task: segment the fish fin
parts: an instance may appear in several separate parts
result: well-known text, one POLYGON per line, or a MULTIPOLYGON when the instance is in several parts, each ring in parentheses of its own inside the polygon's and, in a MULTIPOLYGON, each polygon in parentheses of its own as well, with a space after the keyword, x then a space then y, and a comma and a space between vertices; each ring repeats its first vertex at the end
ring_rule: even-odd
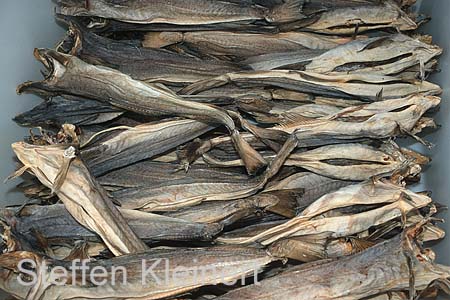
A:
POLYGON ((349 240, 352 246, 352 252, 354 253, 358 253, 363 251, 375 245, 376 243, 374 242, 362 239, 350 237, 349 240))
MULTIPOLYGON (((189 143, 182 148, 179 148, 176 153, 179 161, 181 162, 182 166, 188 166, 194 162, 204 154, 209 151, 212 147, 204 147, 204 145, 208 145, 209 140, 204 142, 202 140, 197 138, 193 141, 189 143)), ((210 142, 209 145, 211 144, 210 142)))
POLYGON ((28 166, 23 166, 17 170, 6 178, 4 181, 4 183, 8 182, 8 181, 19 177, 23 175, 30 167, 28 166))
POLYGON ((259 138, 264 140, 275 141, 285 141, 289 138, 289 134, 288 134, 283 131, 274 129, 266 128, 259 127, 254 125, 242 118, 240 118, 240 122, 242 127, 247 131, 251 133, 259 138))
POLYGON ((375 101, 383 101, 383 90, 385 89, 381 88, 379 92, 376 94, 375 101))
POLYGON ((361 52, 365 50, 368 50, 373 49, 380 46, 386 41, 390 39, 389 35, 384 37, 379 37, 371 39, 368 40, 361 48, 357 50, 357 52, 361 52))
POLYGON ((76 242, 76 244, 75 246, 71 251, 68 256, 63 259, 63 260, 68 261, 72 261, 78 259, 82 260, 86 260, 90 259, 88 252, 88 243, 84 241, 79 241, 81 242, 76 242))
POLYGON ((305 4, 305 0, 285 0, 282 4, 278 5, 271 10, 266 18, 267 21, 271 23, 287 23, 297 21, 307 17, 302 13, 304 4, 305 4))
POLYGON ((245 165, 248 174, 254 175, 261 169, 267 165, 267 161, 254 149, 250 145, 239 133, 237 130, 234 130, 231 135, 233 141, 237 151, 242 159, 245 165))
MULTIPOLYGON (((298 203, 297 199, 304 194, 304 189, 294 189, 290 190, 281 190, 277 191, 267 192, 278 198, 279 202, 275 205, 267 208, 268 211, 275 213, 288 218, 292 218, 296 216, 296 214, 298 203)), ((267 193, 262 193, 265 194, 267 193)))

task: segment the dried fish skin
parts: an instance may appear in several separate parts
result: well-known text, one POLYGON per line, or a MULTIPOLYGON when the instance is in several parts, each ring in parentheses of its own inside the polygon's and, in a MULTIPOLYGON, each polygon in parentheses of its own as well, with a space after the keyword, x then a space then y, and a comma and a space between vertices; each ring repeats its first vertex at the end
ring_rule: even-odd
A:
POLYGON ((265 161, 240 135, 233 120, 225 111, 212 106, 184 100, 166 88, 148 84, 133 79, 129 76, 118 71, 105 67, 90 65, 73 56, 64 54, 51 50, 35 49, 35 57, 49 69, 50 73, 42 82, 28 82, 21 85, 17 88, 18 93, 31 92, 58 94, 71 94, 89 98, 108 103, 116 107, 144 115, 153 116, 175 115, 216 124, 224 124, 230 132, 237 150, 245 161, 249 173, 253 173, 266 165, 265 161))
MULTIPOLYGON (((43 278, 42 285, 38 285, 21 289, 26 293, 33 289, 41 299, 109 299, 113 300, 126 299, 159 299, 184 293, 204 285, 213 285, 241 279, 242 277, 253 276, 255 272, 259 272, 265 266, 276 259, 263 250, 252 249, 237 247, 216 247, 214 248, 186 248, 162 250, 155 250, 133 255, 126 255, 107 260, 91 261, 86 264, 90 270, 97 266, 105 268, 110 272, 112 267, 123 266, 127 271, 127 284, 120 284, 119 280, 123 275, 119 274, 114 285, 110 279, 105 285, 83 284, 81 280, 81 272, 78 270, 75 276, 76 280, 72 285, 70 281, 64 286, 51 285, 43 278), (198 274, 203 280, 197 281, 191 277, 172 278, 173 273, 177 272, 179 266, 184 266, 191 276, 195 270, 200 273, 202 269, 205 274, 198 274), (150 276, 146 270, 156 264, 152 270, 157 277, 150 276), (164 280, 167 274, 170 280, 164 280), (145 265, 143 269, 142 265, 144 260, 145 265), (165 261, 169 261, 168 267, 165 261)), ((26 258, 35 261, 38 268, 45 262, 47 266, 58 267, 68 267, 67 262, 43 258, 37 255, 27 252, 14 252, 0 256, 1 271, 7 268, 17 271, 17 263, 26 258)), ((17 281, 18 274, 10 271, 4 280, 0 280, 6 291, 16 294, 23 295, 20 291, 15 290, 16 285, 8 286, 8 282, 17 281)))
POLYGON ((107 66, 118 70, 136 79, 148 82, 156 82, 174 85, 184 85, 226 73, 241 70, 238 66, 230 62, 224 62, 217 60, 200 60, 189 56, 162 50, 143 48, 130 42, 117 41, 94 34, 82 28, 75 23, 70 23, 69 31, 66 38, 61 42, 57 48, 58 51, 76 56, 88 63, 107 66))
POLYGON ((275 191, 273 192, 263 192, 247 198, 230 201, 211 202, 183 209, 173 212, 166 213, 165 215, 170 217, 193 222, 206 223, 219 223, 228 226, 240 219, 266 211, 274 211, 279 214, 288 217, 295 217, 296 198, 302 194, 302 191, 275 191))
MULTIPOLYGON (((416 161, 393 146, 394 147, 375 147, 358 143, 335 144, 325 140, 321 140, 321 143, 325 143, 329 145, 319 147, 312 150, 295 152, 290 155, 283 165, 288 166, 299 167, 323 176, 345 181, 363 181, 378 176, 383 177, 388 176, 392 176, 396 174, 404 176, 414 176, 421 172, 421 167, 416 161)), ((203 159, 208 165, 221 168, 244 166, 243 162, 239 159, 228 161, 222 161, 208 154, 203 154, 203 159)), ((264 157, 269 161, 274 156, 271 154, 265 155, 263 152, 264 157)))
POLYGON ((215 128, 214 127, 198 121, 190 120, 169 120, 153 124, 144 124, 122 131, 115 136, 111 138, 84 148, 81 153, 84 160, 89 167, 94 176, 99 176, 107 173, 111 171, 158 155, 175 148, 215 128))
POLYGON ((379 182, 374 183, 369 181, 346 187, 322 197, 308 207, 298 216, 276 227, 267 230, 247 240, 241 239, 237 239, 217 238, 218 242, 229 244, 247 244, 259 241, 264 245, 268 245, 278 240, 289 237, 322 234, 328 233, 329 237, 337 238, 349 236, 366 230, 373 226, 379 225, 400 217, 405 216, 410 212, 422 207, 426 206, 432 202, 432 199, 425 195, 418 194, 396 185, 387 183, 379 182), (317 217, 323 214, 339 208, 347 207, 360 204, 364 205, 383 204, 383 206, 366 211, 349 215, 325 217, 317 217))
POLYGON ((259 20, 274 23, 289 22, 303 18, 301 11, 303 1, 294 0, 290 0, 277 6, 270 10, 261 6, 249 4, 238 4, 224 1, 198 0, 176 0, 168 2, 161 0, 156 0, 149 2, 135 0, 117 3, 105 0, 89 0, 88 5, 72 0, 58 0, 57 13, 62 15, 77 16, 100 17, 110 19, 114 19, 123 22, 139 24, 148 24, 159 23, 179 25, 205 25, 221 23, 246 22, 251 23, 259 20))
POLYGON ((290 90, 298 92, 311 93, 317 95, 347 99, 353 99, 357 98, 368 101, 377 101, 381 90, 383 95, 383 99, 392 99, 406 97, 414 94, 421 93, 438 94, 442 92, 440 87, 429 82, 421 81, 406 82, 397 77, 367 74, 331 75, 326 75, 300 71, 286 70, 274 70, 270 71, 261 71, 230 73, 208 80, 197 82, 185 88, 180 92, 183 94, 194 94, 231 83, 248 86, 271 86, 290 90))
POLYGON ((100 186, 91 176, 87 168, 79 158, 73 156, 72 149, 63 149, 61 145, 49 146, 35 146, 20 142, 12 145, 14 151, 20 161, 46 186, 55 192, 73 217, 84 226, 99 235, 108 247, 115 255, 119 255, 136 252, 140 252, 147 249, 146 245, 137 237, 113 203, 100 186))
POLYGON ((320 175, 340 180, 361 181, 369 179, 375 176, 389 174, 393 173, 401 167, 403 163, 388 153, 376 148, 361 144, 340 144, 326 146, 300 153, 292 153, 285 165, 301 167, 320 175))
MULTIPOLYGON (((384 139, 401 135, 407 134, 411 135, 416 125, 425 113, 431 109, 439 106, 441 101, 440 97, 424 95, 413 95, 406 98, 386 100, 363 105, 346 108, 335 114, 315 119, 307 118, 297 114, 286 115, 287 121, 281 123, 271 129, 288 133, 296 132, 297 137, 305 146, 316 146, 333 142, 336 143, 355 140, 362 138, 384 139)), ((258 135, 265 133, 261 129, 255 128, 254 133, 258 135)), ((264 135, 265 138, 270 138, 270 135, 264 135)))
POLYGON ((373 6, 371 5, 365 5, 357 7, 345 7, 323 12, 315 22, 304 27, 303 30, 332 34, 353 34, 355 31, 362 32, 369 30, 387 28, 397 28, 398 30, 405 31, 413 30, 417 28, 417 24, 392 1, 382 1, 380 5, 373 6))
MULTIPOLYGON (((101 242, 97 234, 80 225, 70 214, 63 205, 56 204, 48 206, 28 206, 23 209, 17 215, 17 211, 10 209, 4 209, 0 211, 0 216, 12 227, 14 232, 17 233, 31 241, 36 238, 34 233, 37 232, 46 239, 49 244, 71 242, 75 240, 83 240, 91 242, 101 242)), ((210 240, 222 230, 222 226, 215 224, 203 224, 147 213, 119 208, 120 213, 122 214, 126 221, 139 238, 147 242, 168 241, 192 241, 201 240, 205 241, 210 240)))
POLYGON ((406 237, 406 233, 389 241, 379 244, 360 253, 337 260, 325 260, 320 262, 307 264, 293 268, 280 275, 264 280, 261 285, 256 288, 252 285, 232 291, 216 299, 220 300, 249 299, 300 299, 304 300, 313 299, 362 299, 366 297, 374 296, 384 292, 407 290, 410 286, 410 265, 412 265, 411 271, 414 276, 414 287, 418 290, 422 290, 435 280, 447 281, 450 274, 448 267, 436 264, 419 247, 410 237, 406 237), (411 258, 414 262, 409 264, 411 258))
POLYGON ((301 211, 310 205, 315 201, 325 195, 340 189, 341 188, 354 184, 354 182, 334 179, 309 172, 298 172, 278 182, 270 184, 264 191, 285 190, 292 190, 299 189, 303 190, 303 193, 297 197, 298 210, 301 211))
POLYGON ((339 45, 349 42, 350 39, 343 37, 323 36, 311 33, 301 32, 287 32, 272 34, 238 33, 225 31, 199 31, 197 32, 152 32, 146 34, 142 43, 144 47, 155 48, 165 47, 169 45, 182 43, 184 46, 204 54, 219 56, 230 56, 242 58, 271 53, 294 51, 304 49, 314 49, 318 50, 331 49, 339 45))
POLYGON ((291 136, 286 142, 273 160, 269 164, 264 173, 256 177, 237 177, 234 173, 230 176, 219 178, 202 178, 196 181, 176 181, 149 187, 145 187, 133 186, 128 189, 118 190, 112 194, 119 201, 121 201, 122 207, 130 209, 137 209, 145 211, 173 211, 181 208, 198 204, 207 201, 222 201, 239 199, 251 196, 262 190, 271 178, 276 175, 289 155, 298 144, 295 136, 291 136))
POLYGON ((416 71, 412 79, 419 77, 421 71, 428 69, 432 70, 433 59, 443 53, 440 47, 422 42, 420 38, 414 38, 401 34, 355 40, 338 46, 325 52, 292 52, 292 55, 283 51, 285 53, 277 53, 270 55, 256 55, 247 59, 245 63, 249 65, 254 70, 266 71, 276 69, 299 69, 315 73, 326 74, 341 73, 345 74, 364 73, 370 73, 384 75, 397 75, 404 78, 402 72, 416 68, 423 68, 416 71))
POLYGON ((21 126, 34 127, 45 127, 59 128, 64 124, 72 124, 78 126, 85 126, 98 124, 110 121, 119 117, 124 113, 123 111, 106 104, 101 103, 97 101, 85 99, 78 99, 74 97, 67 96, 65 97, 54 97, 38 105, 29 111, 17 115, 13 120, 21 126))
POLYGON ((425 64, 442 53, 442 48, 424 43, 417 38, 416 39, 402 34, 397 34, 391 36, 370 38, 366 40, 358 40, 342 45, 330 50, 314 59, 305 66, 306 71, 318 73, 345 72, 346 74, 360 72, 373 72, 386 75, 397 74, 413 66, 421 64, 425 64))

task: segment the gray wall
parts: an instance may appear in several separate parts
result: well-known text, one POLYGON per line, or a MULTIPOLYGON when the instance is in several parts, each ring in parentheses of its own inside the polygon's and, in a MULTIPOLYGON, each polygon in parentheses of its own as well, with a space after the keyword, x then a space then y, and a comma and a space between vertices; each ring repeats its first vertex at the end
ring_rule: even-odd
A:
POLYGON ((0 92, 1 97, 0 116, 0 128, 1 132, 0 149, 0 198, 5 204, 20 203, 24 202, 24 196, 15 191, 14 188, 18 181, 14 181, 2 185, 3 180, 16 169, 10 145, 12 142, 20 140, 27 135, 28 130, 17 126, 11 119, 17 114, 31 108, 42 100, 32 95, 16 95, 15 89, 18 84, 28 80, 38 80, 42 78, 40 74, 41 65, 33 58, 33 49, 37 47, 53 47, 62 36, 65 31, 56 24, 53 17, 53 5, 51 1, 23 0, 1 0, 0 17, 0 92))
MULTIPOLYGON (((431 75, 430 80, 439 84, 443 89, 442 102, 440 110, 436 117, 437 124, 443 125, 441 129, 426 138, 436 145, 430 152, 433 160, 431 165, 427 170, 424 177, 424 183, 427 189, 432 191, 434 201, 450 206, 450 118, 450 103, 449 105, 450 82, 450 1, 429 1, 422 1, 419 11, 424 14, 429 15, 433 17, 432 21, 421 28, 421 32, 433 35, 433 42, 444 48, 444 53, 441 58, 440 63, 441 72, 431 75)), ((443 263, 450 264, 450 236, 447 239, 437 245, 435 249, 438 254, 438 260, 443 263)), ((440 215, 448 221, 442 225, 446 232, 450 234, 450 213, 447 211, 440 215)))

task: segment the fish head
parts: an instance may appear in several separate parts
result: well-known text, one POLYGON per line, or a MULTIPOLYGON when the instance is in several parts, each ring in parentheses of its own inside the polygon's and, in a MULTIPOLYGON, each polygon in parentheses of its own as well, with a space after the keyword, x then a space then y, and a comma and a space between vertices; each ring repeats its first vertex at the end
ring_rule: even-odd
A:
POLYGON ((80 25, 73 22, 68 23, 69 28, 67 32, 65 37, 60 41, 56 47, 57 52, 73 55, 75 56, 79 54, 82 48, 82 41, 83 33, 82 29, 80 25))
POLYGON ((23 165, 27 167, 29 172, 36 176, 44 185, 51 188, 57 174, 59 168, 63 163, 65 155, 65 149, 68 145, 59 144, 42 146, 29 144, 24 142, 17 142, 12 144, 12 148, 17 157, 23 165))
POLYGON ((34 81, 26 82, 18 86, 17 91, 18 94, 27 93, 34 93, 45 96, 49 96, 57 94, 60 84, 67 70, 67 66, 70 64, 73 57, 50 49, 36 49, 34 51, 35 58, 43 64, 46 70, 42 72, 45 78, 41 81, 34 81))

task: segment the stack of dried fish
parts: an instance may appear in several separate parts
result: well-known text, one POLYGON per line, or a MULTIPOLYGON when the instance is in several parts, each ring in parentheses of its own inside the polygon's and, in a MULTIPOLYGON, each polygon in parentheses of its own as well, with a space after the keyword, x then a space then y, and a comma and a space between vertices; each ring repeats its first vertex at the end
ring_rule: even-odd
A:
POLYGON ((0 287, 17 299, 324 299, 435 299, 440 291, 450 294, 450 268, 435 263, 435 253, 426 246, 445 237, 436 215, 442 208, 427 193, 410 190, 431 159, 396 143, 399 137, 408 138, 431 147, 422 134, 437 127, 431 113, 439 107, 441 87, 425 80, 436 68, 442 49, 432 43, 432 38, 415 32, 422 22, 413 12, 414 0, 169 0, 56 0, 57 18, 69 31, 54 49, 35 49, 34 56, 45 66, 43 81, 21 83, 17 93, 33 93, 45 99, 42 104, 14 118, 18 124, 32 128, 28 140, 12 144, 20 166, 10 178, 23 177, 19 187, 29 199, 23 206, 1 209, 0 287))

